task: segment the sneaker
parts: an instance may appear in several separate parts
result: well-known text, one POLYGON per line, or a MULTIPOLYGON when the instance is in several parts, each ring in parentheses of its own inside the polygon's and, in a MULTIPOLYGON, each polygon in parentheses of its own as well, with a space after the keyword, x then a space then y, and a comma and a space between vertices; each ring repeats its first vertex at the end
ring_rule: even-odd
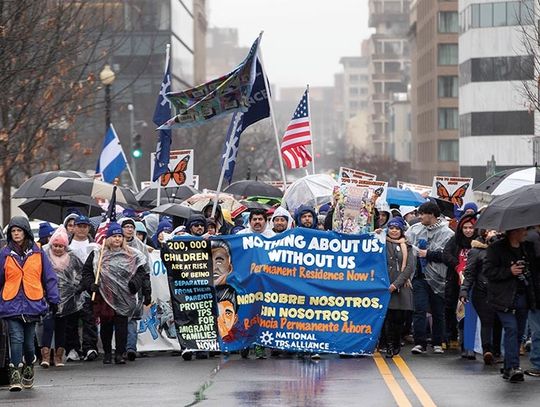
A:
POLYGON ((195 352, 195 357, 197 360, 208 359, 208 352, 205 351, 195 352))
POLYGON ((28 389, 32 388, 34 383, 34 368, 33 364, 28 365, 24 366, 22 373, 22 379, 21 381, 23 388, 28 389))
POLYGON ((242 357, 244 359, 248 359, 249 357, 249 348, 245 348, 240 351, 241 358, 242 357))
POLYGON ((424 354, 426 351, 426 347, 422 345, 416 345, 412 348, 411 353, 414 354, 424 354))
POLYGON ((191 361, 193 356, 193 353, 191 351, 183 350, 181 355, 184 361, 191 361))
POLYGON ((508 373, 508 379, 510 383, 514 383, 524 381, 524 377, 523 372, 520 368, 513 368, 515 369, 510 369, 510 371, 508 373))
POLYGON ((469 360, 476 360, 476 356, 474 351, 470 350, 467 350, 465 353, 465 358, 469 360))
POLYGON ((122 364, 120 365, 126 364, 126 362, 123 356, 124 355, 119 354, 117 355, 115 355, 114 362, 116 364, 122 364))
POLYGON ((311 359, 315 360, 319 360, 321 358, 320 354, 316 353, 315 353, 311 355, 311 359))
POLYGON ((265 350, 265 348, 259 345, 255 345, 255 357, 258 359, 266 359, 265 350))
POLYGON ((103 359, 103 364, 111 364, 112 362, 112 354, 110 353, 105 353, 103 359))
POLYGON ((89 350, 88 350, 85 357, 84 358, 85 361, 92 361, 96 360, 98 356, 98 352, 96 350, 92 349, 91 349, 89 350))
POLYGON ((449 340, 448 349, 451 350, 456 350, 460 349, 460 346, 459 341, 455 340, 451 340, 450 342, 449 340))
POLYGON ((66 358, 66 361, 80 361, 80 357, 78 353, 75 349, 71 349, 66 358))
POLYGON ((532 368, 524 371, 524 373, 530 376, 535 377, 540 377, 540 369, 532 368))
POLYGON ((136 351, 132 350, 128 350, 126 355, 128 360, 131 361, 135 361, 137 355, 136 351))
POLYGON ((444 352, 443 348, 441 347, 443 346, 436 345, 434 346, 433 347, 433 353, 436 354, 443 354, 444 352))
POLYGON ((394 351, 392 346, 387 346, 385 357, 388 358, 393 358, 394 354, 394 351))
POLYGON ((10 364, 9 367, 9 385, 10 383, 9 391, 13 392, 17 392, 22 390, 23 387, 21 381, 22 380, 21 375, 23 367, 24 366, 20 363, 18 368, 15 368, 13 364, 10 364))

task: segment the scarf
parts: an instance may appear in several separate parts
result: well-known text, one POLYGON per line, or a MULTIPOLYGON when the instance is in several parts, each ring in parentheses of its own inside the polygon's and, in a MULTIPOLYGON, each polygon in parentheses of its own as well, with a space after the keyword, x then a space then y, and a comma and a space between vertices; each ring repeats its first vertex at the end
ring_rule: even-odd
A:
POLYGON ((64 253, 62 256, 57 256, 53 253, 51 248, 47 246, 46 251, 46 253, 48 257, 51 262, 53 267, 56 272, 62 272, 66 270, 69 265, 70 259, 70 258, 66 249, 64 253))
POLYGON ((408 251, 406 241, 407 240, 403 237, 399 239, 392 239, 388 237, 386 238, 387 242, 398 244, 399 244, 401 249, 402 255, 402 263, 400 272, 404 271, 406 267, 408 259, 408 251))

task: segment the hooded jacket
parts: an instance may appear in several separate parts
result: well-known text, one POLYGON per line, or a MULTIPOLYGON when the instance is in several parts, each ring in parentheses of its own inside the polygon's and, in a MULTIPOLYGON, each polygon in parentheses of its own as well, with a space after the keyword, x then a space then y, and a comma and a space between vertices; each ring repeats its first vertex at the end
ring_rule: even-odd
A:
POLYGON ((0 318, 5 318, 21 316, 37 319, 48 311, 47 303, 58 304, 60 301, 57 277, 48 258, 39 247, 35 244, 30 225, 27 219, 23 217, 15 217, 10 221, 7 231, 7 246, 0 251, 0 299, 0 318), (26 272, 28 268, 32 268, 33 272, 29 273, 18 281, 11 279, 10 286, 12 290, 17 290, 12 294, 6 291, 6 282, 7 273, 17 273, 21 268, 26 272), (26 247, 18 247, 12 239, 11 230, 14 226, 24 230, 26 247), (28 298, 29 292, 31 297, 37 294, 40 298, 32 299, 28 298), (42 269, 35 270, 36 266, 42 269))
POLYGON ((317 215, 315 211, 312 207, 306 205, 302 205, 296 209, 294 219, 296 223, 296 227, 305 227, 301 224, 300 220, 302 215, 308 212, 312 214, 313 218, 313 225, 310 227, 313 229, 317 229, 317 215))
MULTIPOLYGON (((405 236, 412 246, 418 248, 420 239, 424 239, 427 243, 427 247, 426 266, 424 270, 424 275, 427 282, 436 295, 444 296, 446 280, 446 275, 447 267, 443 260, 443 251, 445 246, 448 241, 454 234, 448 226, 448 224, 443 218, 439 218, 435 224, 429 226, 425 226, 421 223, 414 224, 406 231, 405 236)), ((420 270, 420 260, 418 257, 417 262, 416 270, 420 270)))
POLYGON ((466 267, 464 271, 464 280, 460 289, 459 296, 468 299, 470 290, 474 288, 476 294, 482 294, 487 297, 488 281, 483 271, 483 265, 486 255, 486 250, 488 246, 487 242, 481 236, 471 242, 471 249, 468 255, 466 267))
POLYGON ((191 234, 191 228, 193 224, 198 223, 202 223, 204 226, 204 230, 203 234, 207 232, 208 230, 208 226, 206 218, 201 214, 195 214, 190 217, 187 221, 185 225, 185 229, 186 233, 191 234))
POLYGON ((273 230, 274 227, 273 222, 274 218, 279 217, 285 217, 287 220, 287 230, 291 229, 293 224, 293 219, 291 215, 288 210, 283 207, 279 206, 274 212, 270 220, 271 229, 273 230))
POLYGON ((464 224, 469 222, 476 223, 476 215, 465 215, 458 222, 455 234, 449 240, 445 246, 443 254, 444 261, 448 268, 447 277, 447 281, 457 281, 458 274, 455 272, 456 268, 459 264, 459 256, 461 250, 470 250, 472 241, 476 236, 476 231, 471 238, 467 238, 463 233, 463 228, 464 224))

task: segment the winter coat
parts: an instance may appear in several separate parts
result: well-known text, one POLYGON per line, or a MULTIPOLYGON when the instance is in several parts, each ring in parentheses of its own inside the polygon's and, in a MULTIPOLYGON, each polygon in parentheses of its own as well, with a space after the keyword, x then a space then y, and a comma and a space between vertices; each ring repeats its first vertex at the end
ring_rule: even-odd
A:
POLYGON ((412 289, 408 283, 411 278, 414 271, 415 263, 415 258, 411 246, 407 244, 408 253, 406 267, 402 270, 403 255, 400 244, 388 241, 387 242, 386 247, 388 272, 390 282, 398 289, 391 294, 389 309, 400 310, 413 310, 413 296, 412 289))
MULTIPOLYGON (((441 218, 434 224, 429 226, 425 226, 420 222, 409 227, 405 233, 407 240, 413 247, 418 247, 420 239, 427 240, 427 254, 426 258, 427 263, 423 272, 427 282, 436 295, 444 296, 445 290, 447 265, 443 263, 443 250, 448 241, 453 235, 453 231, 447 227, 448 223, 441 218)), ((416 269, 420 270, 420 258, 417 258, 417 262, 416 269)))
POLYGON ((145 298, 151 298, 151 286, 150 275, 152 266, 150 260, 149 254, 145 244, 136 237, 135 237, 130 240, 126 241, 128 246, 135 249, 139 250, 144 256, 146 260, 146 264, 144 264, 145 272, 144 278, 142 280, 141 288, 139 292, 136 310, 134 312, 132 316, 133 319, 141 319, 143 312, 143 302, 145 298))
POLYGON ((465 249, 466 257, 471 247, 471 242, 474 237, 468 238, 464 236, 462 229, 464 224, 468 222, 472 219, 477 220, 474 216, 467 215, 462 217, 458 222, 455 234, 448 241, 443 251, 443 257, 444 261, 447 266, 447 281, 458 283, 458 277, 457 268, 460 262, 460 252, 465 249))
POLYGON ((7 239, 8 245, 0 250, 0 318, 6 318, 20 316, 37 320, 48 311, 48 303, 57 305, 60 301, 57 277, 48 258, 38 246, 34 243, 31 229, 28 220, 22 217, 14 217, 10 222, 7 232, 7 239), (3 297, 6 280, 6 271, 8 259, 13 259, 20 267, 24 266, 25 262, 33 256, 39 256, 41 261, 41 286, 43 290, 43 297, 36 300, 31 300, 26 296, 22 281, 14 298, 7 300, 1 299, 3 297), (14 248, 14 243, 11 236, 11 227, 17 227, 23 230, 25 234, 25 241, 27 245, 22 254, 18 253, 14 248))
MULTIPOLYGON (((529 270, 533 271, 537 269, 534 250, 534 246, 529 242, 521 242, 522 256, 518 256, 513 252, 507 237, 493 243, 487 248, 483 271, 488 280, 488 300, 496 310, 500 311, 507 312, 513 309, 515 298, 519 288, 519 282, 518 277, 513 275, 510 270, 512 262, 518 261, 524 257, 529 264, 529 270)), ((536 308, 536 300, 531 277, 524 289, 529 307, 536 308)))
POLYGON ((532 304, 537 308, 535 309, 540 309, 540 232, 532 228, 529 232, 526 240, 532 243, 534 248, 535 258, 535 267, 531 268, 533 283, 535 299, 536 299, 536 304, 532 304))
POLYGON ((468 299, 471 289, 474 289, 476 293, 481 293, 487 296, 488 284, 488 279, 484 273, 483 266, 486 256, 488 245, 483 238, 479 237, 479 238, 471 242, 471 249, 468 255, 466 267, 464 273, 464 280, 460 289, 459 297, 464 297, 468 299))

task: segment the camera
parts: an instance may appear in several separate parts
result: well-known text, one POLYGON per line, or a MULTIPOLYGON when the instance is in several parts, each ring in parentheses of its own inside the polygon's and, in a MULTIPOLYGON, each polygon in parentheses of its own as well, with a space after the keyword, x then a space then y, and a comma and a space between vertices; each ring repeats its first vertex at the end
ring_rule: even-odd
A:
POLYGON ((530 275, 529 264, 526 260, 521 259, 516 262, 516 264, 524 268, 522 274, 518 275, 517 278, 526 286, 530 285, 528 279, 530 275))

